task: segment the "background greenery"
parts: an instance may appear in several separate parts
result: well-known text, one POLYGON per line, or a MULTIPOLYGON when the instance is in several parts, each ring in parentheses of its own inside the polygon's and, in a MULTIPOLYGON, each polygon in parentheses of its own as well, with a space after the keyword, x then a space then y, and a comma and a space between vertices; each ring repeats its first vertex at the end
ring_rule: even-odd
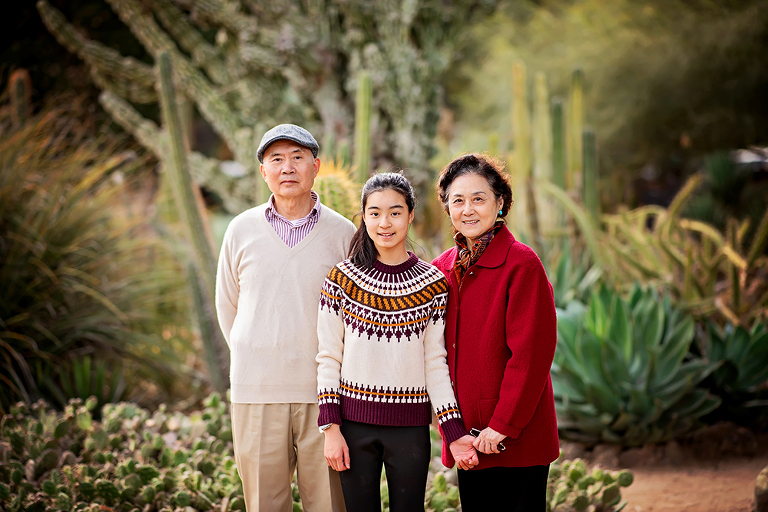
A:
MULTIPOLYGON (((241 506, 224 401, 206 395, 227 377, 211 306, 213 257, 230 217, 264 199, 253 154, 263 129, 279 120, 307 124, 321 142, 323 165, 316 187, 325 202, 352 219, 362 181, 372 171, 399 167, 420 186, 420 205, 412 234, 417 252, 427 260, 452 244, 450 227, 431 189, 437 171, 459 152, 486 150, 507 160, 517 201, 509 225, 517 237, 537 250, 552 280, 558 312, 558 348, 552 371, 561 436, 590 444, 607 442, 626 447, 681 439, 703 425, 728 419, 760 431, 768 427, 768 256, 768 157, 745 165, 732 150, 768 145, 768 0, 624 0, 470 1, 340 2, 263 2, 226 0, 15 1, 2 19, 0 65, 5 92, 0 102, 0 422, 0 494, 19 510, 93 501, 130 510, 135 506, 237 509, 241 506), (139 404, 100 407, 128 397, 139 404)), ((551 509, 582 510, 592 503, 620 508, 618 475, 590 471, 578 460, 553 465, 548 498, 551 509)), ((424 500, 432 510, 450 509, 458 505, 450 473, 438 472, 424 500)))

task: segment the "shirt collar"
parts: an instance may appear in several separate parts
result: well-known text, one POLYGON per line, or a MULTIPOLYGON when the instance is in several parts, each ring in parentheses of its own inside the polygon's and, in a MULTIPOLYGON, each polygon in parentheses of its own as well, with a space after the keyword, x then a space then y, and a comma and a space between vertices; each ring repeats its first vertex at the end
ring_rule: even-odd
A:
POLYGON ((314 203, 313 207, 309 213, 303 218, 292 221, 285 218, 285 217, 278 213, 274 205, 274 194, 271 195, 268 201, 268 205, 265 212, 268 218, 277 218, 290 223, 296 223, 303 220, 307 220, 318 216, 321 208, 321 205, 318 194, 312 189, 310 193, 314 203))

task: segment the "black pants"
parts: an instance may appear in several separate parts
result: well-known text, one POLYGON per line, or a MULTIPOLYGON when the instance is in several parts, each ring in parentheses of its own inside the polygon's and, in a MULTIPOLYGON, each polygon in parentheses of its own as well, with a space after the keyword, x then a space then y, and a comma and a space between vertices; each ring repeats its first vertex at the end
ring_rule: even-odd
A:
POLYGON ((518 467, 495 467, 470 471, 458 470, 458 480, 462 512, 482 512, 494 510, 502 510, 510 512, 546 512, 546 493, 549 465, 544 466, 518 467))
POLYGON ((340 427, 350 450, 350 469, 340 472, 341 481, 347 512, 381 512, 380 481, 383 463, 386 472, 391 512, 423 512, 427 477, 430 460, 429 426, 405 427, 381 426, 361 423, 345 420, 340 427))

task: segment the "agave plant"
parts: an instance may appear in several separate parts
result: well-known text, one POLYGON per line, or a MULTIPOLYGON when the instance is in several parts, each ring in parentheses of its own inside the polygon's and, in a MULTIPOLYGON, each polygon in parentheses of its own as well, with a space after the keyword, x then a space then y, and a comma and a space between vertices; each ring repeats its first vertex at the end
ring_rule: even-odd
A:
POLYGON ((727 325, 723 330, 713 322, 708 320, 705 330, 700 337, 700 347, 703 354, 710 361, 721 362, 721 366, 709 377, 708 381, 712 387, 723 399, 723 406, 715 412, 718 417, 737 422, 764 426, 768 419, 768 392, 763 385, 768 381, 768 326, 763 322, 758 322, 749 330, 739 326, 727 325))
POLYGON ((602 269, 591 261, 588 251, 582 251, 580 257, 574 257, 568 243, 562 243, 562 248, 547 251, 544 263, 550 280, 552 284, 555 304, 559 308, 565 308, 572 300, 584 301, 588 298, 590 291, 603 274, 602 269))
POLYGON ((694 324, 691 317, 672 307, 668 297, 660 298, 658 293, 635 284, 627 300, 602 284, 593 291, 588 307, 574 300, 565 310, 558 309, 558 345, 551 373, 553 382, 559 427, 564 436, 588 442, 610 442, 630 446, 669 440, 688 432, 695 424, 696 420, 719 406, 721 399, 696 386, 718 367, 720 363, 709 363, 689 355, 689 349, 694 337, 694 324))

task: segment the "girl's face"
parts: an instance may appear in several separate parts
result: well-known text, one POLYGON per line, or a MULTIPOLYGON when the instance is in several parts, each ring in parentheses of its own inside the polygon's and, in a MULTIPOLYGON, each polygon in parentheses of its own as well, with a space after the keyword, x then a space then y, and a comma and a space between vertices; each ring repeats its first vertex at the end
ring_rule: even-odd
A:
POLYGON ((379 254, 392 252, 396 250, 405 251, 405 242, 409 226, 414 217, 414 211, 409 212, 404 196, 391 188, 371 193, 367 199, 364 214, 364 220, 369 237, 373 240, 379 254))
POLYGON ((484 177, 471 173, 456 178, 451 184, 448 190, 448 206, 450 218, 455 229, 471 241, 482 235, 492 228, 503 204, 502 199, 497 199, 488 182, 484 177))

